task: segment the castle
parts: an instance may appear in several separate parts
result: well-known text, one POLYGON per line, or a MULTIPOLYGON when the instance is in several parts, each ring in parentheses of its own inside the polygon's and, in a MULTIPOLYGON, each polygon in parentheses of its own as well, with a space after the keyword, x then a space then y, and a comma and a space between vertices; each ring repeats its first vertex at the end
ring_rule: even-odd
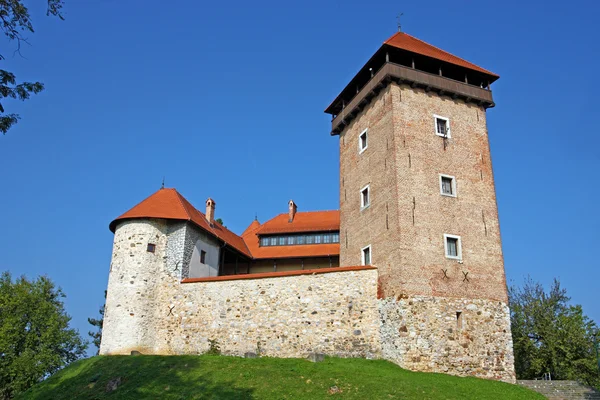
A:
POLYGON ((199 354, 218 344, 224 354, 241 355, 256 354, 279 357, 305 357, 313 352, 345 357, 385 358, 411 370, 476 376, 513 382, 515 378, 506 283, 485 111, 494 105, 490 85, 500 77, 495 74, 400 31, 385 41, 325 111, 332 115, 331 135, 340 137, 340 211, 299 212, 291 200, 287 211, 262 224, 256 220, 239 236, 215 220, 216 202, 209 198, 203 214, 174 189, 161 189, 110 223, 114 238, 100 354, 128 354, 133 350, 148 354, 199 354))

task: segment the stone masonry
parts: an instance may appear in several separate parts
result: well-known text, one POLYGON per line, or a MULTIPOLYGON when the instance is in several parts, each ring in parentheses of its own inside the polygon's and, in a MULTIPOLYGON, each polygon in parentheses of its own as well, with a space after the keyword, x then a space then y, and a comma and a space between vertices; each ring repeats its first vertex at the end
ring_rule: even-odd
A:
POLYGON ((340 134, 340 266, 361 264, 361 248, 371 245, 371 263, 378 268, 382 318, 382 356, 410 369, 478 376, 515 382, 508 304, 495 193, 484 108, 461 100, 390 81, 363 109, 340 134), (462 260, 445 258, 444 234, 461 236, 462 260), (455 176, 457 197, 440 195, 439 174, 455 176), (443 138, 435 134, 435 114, 450 120, 450 138, 443 138), (370 206, 360 209, 360 192, 368 184, 370 189, 370 206), (359 136, 367 128, 368 148, 359 152, 359 136))
POLYGON ((169 240, 181 243, 181 228, 174 222, 159 220, 137 220, 120 223, 115 233, 113 257, 111 268, 101 349, 100 354, 128 354, 134 350, 147 354, 198 354, 207 351, 212 340, 219 345, 223 354, 242 355, 249 352, 278 357, 306 357, 311 351, 345 357, 381 357, 381 345, 379 338, 379 312, 377 300, 377 273, 375 269, 261 279, 245 279, 216 282, 181 283, 179 275, 172 270, 166 256, 173 247, 169 240), (146 253, 146 243, 151 240, 157 243, 155 253, 146 253))
POLYGON ((121 222, 116 230, 101 350, 101 354, 128 354, 134 350, 147 354, 199 354, 209 350, 211 341, 219 346, 224 354, 241 356, 247 353, 281 357, 304 357, 313 352, 345 357, 385 358, 411 370, 444 372, 459 375, 471 375, 511 381, 512 358, 510 335, 505 326, 508 310, 502 304, 475 300, 451 300, 443 298, 425 297, 377 299, 378 272, 374 269, 260 279, 244 279, 209 282, 181 283, 178 270, 174 270, 169 260, 178 245, 185 254, 185 233, 180 222, 147 219, 121 222), (457 326, 455 311, 462 310, 462 326, 457 326), (157 245, 154 253, 146 252, 149 241, 157 245), (505 343, 505 348, 499 348, 495 341, 505 343))

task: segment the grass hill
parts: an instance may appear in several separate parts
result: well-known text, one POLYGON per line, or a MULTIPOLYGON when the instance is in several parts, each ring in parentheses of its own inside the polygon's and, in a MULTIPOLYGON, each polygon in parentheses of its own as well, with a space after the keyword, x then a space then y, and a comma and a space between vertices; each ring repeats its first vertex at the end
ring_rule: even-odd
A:
POLYGON ((545 398, 540 395, 521 387, 500 382, 471 378, 461 378, 440 374, 409 372, 387 361, 377 360, 326 358, 324 362, 314 363, 301 359, 258 358, 252 359, 233 357, 203 355, 199 356, 99 356, 78 361, 21 395, 18 399, 215 399, 223 400, 264 399, 368 399, 424 399, 428 400, 447 399, 475 399, 532 400, 545 398), (107 392, 107 385, 120 381, 116 389, 107 392))

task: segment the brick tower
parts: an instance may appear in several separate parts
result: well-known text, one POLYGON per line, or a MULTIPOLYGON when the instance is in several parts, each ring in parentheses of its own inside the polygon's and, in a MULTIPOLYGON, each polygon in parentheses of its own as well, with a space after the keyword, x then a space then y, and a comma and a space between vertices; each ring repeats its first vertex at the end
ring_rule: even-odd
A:
POLYGON ((490 85, 500 76, 399 31, 384 43, 325 111, 333 116, 331 134, 340 136, 340 266, 370 264, 378 267, 382 346, 383 356, 409 369, 467 375, 515 381, 509 313, 499 225, 486 121, 486 110, 494 105, 490 85))

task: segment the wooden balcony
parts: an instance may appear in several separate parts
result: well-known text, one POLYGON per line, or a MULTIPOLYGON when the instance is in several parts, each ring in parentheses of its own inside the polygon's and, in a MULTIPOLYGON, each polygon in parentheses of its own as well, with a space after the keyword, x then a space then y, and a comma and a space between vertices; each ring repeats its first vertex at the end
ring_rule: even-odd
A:
POLYGON ((482 88, 438 75, 433 74, 396 64, 387 61, 367 83, 333 119, 331 134, 336 135, 340 133, 377 94, 391 82, 404 83, 454 98, 460 98, 467 102, 472 102, 487 108, 494 107, 492 92, 486 88, 482 88))

